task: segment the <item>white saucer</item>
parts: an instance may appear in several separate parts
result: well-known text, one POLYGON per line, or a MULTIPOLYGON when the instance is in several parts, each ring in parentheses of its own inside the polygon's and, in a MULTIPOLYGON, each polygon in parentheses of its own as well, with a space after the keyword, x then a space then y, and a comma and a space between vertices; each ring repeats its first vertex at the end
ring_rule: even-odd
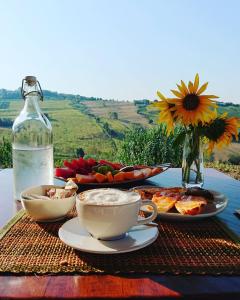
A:
POLYGON ((137 250, 147 246, 154 242, 158 236, 158 228, 144 225, 135 226, 131 228, 124 238, 118 240, 112 241, 105 241, 94 238, 81 226, 77 216, 62 225, 58 233, 59 237, 64 243, 73 248, 79 250, 86 252, 102 254, 115 254, 129 252, 137 250))

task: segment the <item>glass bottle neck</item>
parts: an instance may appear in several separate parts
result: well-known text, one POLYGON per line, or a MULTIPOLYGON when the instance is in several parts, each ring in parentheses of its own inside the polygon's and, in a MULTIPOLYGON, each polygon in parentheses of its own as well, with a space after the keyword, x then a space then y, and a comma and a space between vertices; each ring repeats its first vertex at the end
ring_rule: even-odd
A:
POLYGON ((26 96, 25 100, 25 104, 23 110, 23 112, 28 113, 41 113, 41 110, 38 102, 39 100, 39 95, 37 94, 31 93, 30 95, 26 96))

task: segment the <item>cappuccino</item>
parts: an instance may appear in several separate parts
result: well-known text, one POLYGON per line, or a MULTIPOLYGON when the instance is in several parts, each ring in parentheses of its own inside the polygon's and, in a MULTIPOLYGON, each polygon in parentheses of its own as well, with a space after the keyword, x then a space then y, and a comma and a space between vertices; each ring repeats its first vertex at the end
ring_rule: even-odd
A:
POLYGON ((99 189, 88 190, 79 194, 76 200, 76 207, 80 225, 86 228, 86 229, 94 238, 106 240, 113 240, 123 238, 125 234, 132 226, 146 224, 152 221, 157 215, 157 206, 150 200, 145 200, 142 203, 141 197, 138 193, 109 188, 103 188, 99 189), (141 206, 149 205, 153 207, 152 214, 146 218, 138 218, 141 206))
POLYGON ((131 203, 135 202, 139 200, 139 194, 135 192, 123 191, 117 189, 109 188, 103 188, 99 189, 89 190, 84 192, 79 195, 79 200, 85 204, 104 206, 115 205, 122 205, 131 203))

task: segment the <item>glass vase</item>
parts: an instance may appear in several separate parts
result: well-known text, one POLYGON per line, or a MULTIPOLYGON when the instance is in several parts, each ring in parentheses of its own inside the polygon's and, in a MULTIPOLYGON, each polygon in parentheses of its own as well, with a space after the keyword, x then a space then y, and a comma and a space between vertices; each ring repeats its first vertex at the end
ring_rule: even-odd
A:
POLYGON ((189 133, 186 134, 185 138, 183 151, 182 170, 182 183, 183 187, 189 188, 192 187, 202 187, 204 182, 203 175, 204 168, 203 165, 203 150, 201 138, 198 133, 198 132, 193 130, 189 133))

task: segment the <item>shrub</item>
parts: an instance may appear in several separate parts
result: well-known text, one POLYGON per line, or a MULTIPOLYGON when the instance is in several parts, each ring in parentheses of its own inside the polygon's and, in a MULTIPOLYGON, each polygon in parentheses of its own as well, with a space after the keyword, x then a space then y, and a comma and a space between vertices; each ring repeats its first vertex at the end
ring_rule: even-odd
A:
POLYGON ((7 139, 3 137, 2 142, 0 144, 0 168, 3 168, 12 167, 12 149, 11 142, 7 139))
POLYGON ((9 128, 11 128, 13 124, 13 121, 11 119, 7 118, 0 118, 0 127, 9 128))
POLYGON ((228 162, 234 165, 240 165, 240 155, 236 154, 232 154, 228 160, 228 162))
MULTIPOLYGON (((173 164, 173 166, 177 167, 181 166, 182 158, 182 145, 174 146, 175 136, 171 136, 167 137, 164 132, 164 127, 161 125, 149 129, 141 128, 136 128, 131 130, 127 133, 123 142, 119 148, 118 154, 118 158, 122 163, 129 164, 141 164, 154 165, 169 162, 173 164)), ((175 131, 179 131, 178 129, 175 131)))

